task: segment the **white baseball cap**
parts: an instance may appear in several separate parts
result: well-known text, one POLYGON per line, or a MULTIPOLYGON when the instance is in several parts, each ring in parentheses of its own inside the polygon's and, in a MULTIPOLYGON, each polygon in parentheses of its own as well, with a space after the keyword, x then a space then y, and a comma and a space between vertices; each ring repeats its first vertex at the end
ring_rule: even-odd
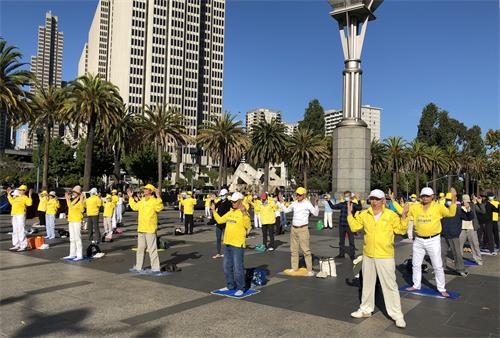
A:
POLYGON ((424 187, 424 189, 423 187, 420 193, 420 196, 426 195, 424 196, 430 196, 434 195, 434 193, 432 189, 433 188, 428 187, 424 187))
POLYGON ((98 191, 97 192, 97 188, 93 188, 90 190, 90 194, 93 195, 97 195, 98 191))
POLYGON ((369 195, 369 199, 371 197, 382 199, 385 198, 385 194, 382 190, 378 189, 375 189, 371 191, 369 195))
POLYGON ((221 191, 220 189, 219 196, 227 195, 228 194, 228 190, 226 189, 222 189, 221 191))
POLYGON ((242 193, 238 192, 235 192, 231 195, 230 200, 233 202, 235 202, 239 200, 243 200, 244 197, 242 193))

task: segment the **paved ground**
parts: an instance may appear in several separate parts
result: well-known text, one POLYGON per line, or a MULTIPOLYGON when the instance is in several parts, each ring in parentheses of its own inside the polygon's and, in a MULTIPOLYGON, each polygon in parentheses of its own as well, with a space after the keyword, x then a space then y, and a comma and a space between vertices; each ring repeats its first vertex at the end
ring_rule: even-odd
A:
MULTIPOLYGON (((136 245, 134 221, 137 216, 131 213, 125 215, 125 232, 115 237, 114 243, 101 244, 101 249, 107 254, 104 258, 87 262, 70 263, 61 260, 69 251, 68 239, 56 239, 48 250, 12 253, 7 250, 10 245, 10 218, 0 215, 0 335, 5 336, 122 336, 145 337, 172 336, 294 336, 398 337, 402 336, 451 337, 491 337, 499 335, 499 321, 500 257, 486 256, 484 266, 468 268, 472 275, 464 279, 447 273, 447 289, 462 293, 459 300, 445 300, 402 294, 402 304, 408 327, 404 330, 399 329, 378 310, 371 318, 359 320, 350 318, 349 313, 358 308, 358 288, 346 284, 346 278, 352 278, 352 266, 349 259, 337 261, 338 278, 324 279, 282 276, 277 273, 288 267, 290 258, 288 234, 277 237, 278 248, 275 252, 257 253, 252 250, 246 250, 245 267, 265 267, 271 271, 270 282, 256 295, 240 301, 211 295, 210 291, 224 286, 222 260, 213 260, 215 234, 213 228, 200 223, 195 229, 196 235, 173 237, 173 231, 178 224, 175 211, 166 211, 161 213, 159 234, 169 240, 170 248, 159 255, 162 265, 177 264, 183 270, 167 277, 138 276, 127 272, 134 262, 135 254, 131 249, 136 245)), ((311 247, 315 257, 337 255, 338 238, 337 229, 321 231, 313 229, 314 218, 311 222, 311 247)), ((411 245, 399 242, 396 247, 397 264, 411 255, 411 245)), ((253 245, 261 242, 261 232, 255 231, 248 244, 253 245)), ((398 272, 398 282, 401 287, 409 277, 398 272)), ((430 273, 423 276, 433 281, 430 273)), ((58 228, 66 225, 58 220, 58 228)), ((357 238, 360 249, 362 238, 357 238)))

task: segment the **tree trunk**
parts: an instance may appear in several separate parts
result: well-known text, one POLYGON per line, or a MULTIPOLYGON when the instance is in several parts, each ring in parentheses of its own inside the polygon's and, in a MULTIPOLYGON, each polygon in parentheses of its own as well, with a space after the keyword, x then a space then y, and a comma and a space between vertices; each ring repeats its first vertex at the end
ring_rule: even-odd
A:
POLYGON ((223 170, 223 185, 226 186, 227 186, 227 156, 224 152, 223 170))
POLYGON ((436 179, 437 173, 434 169, 432 173, 433 183, 433 190, 436 195, 437 195, 437 183, 436 179))
POLYGON ((114 165, 113 174, 115 177, 117 184, 120 184, 121 182, 121 173, 120 152, 119 148, 115 145, 114 150, 114 165))
POLYGON ((93 146, 95 135, 95 130, 96 120, 95 113, 93 113, 89 122, 87 129, 87 140, 85 148, 85 156, 84 175, 84 179, 83 190, 87 192, 90 188, 91 174, 93 151, 93 146))
POLYGON ((177 147, 177 153, 176 170, 176 183, 178 183, 180 178, 180 167, 182 160, 182 147, 183 146, 179 145, 177 147))
POLYGON ((470 186, 469 186, 470 184, 469 175, 467 172, 465 175, 465 193, 468 194, 469 194, 469 190, 470 186))
POLYGON ((48 189, 48 171, 49 153, 50 137, 50 126, 48 123, 45 127, 44 144, 44 154, 43 165, 42 186, 42 191, 48 189))
POLYGON ((219 171, 218 182, 218 186, 217 184, 219 191, 222 187, 223 167, 223 162, 224 152, 223 148, 220 149, 219 164, 219 171))
POLYGON ((449 174, 448 173, 447 180, 447 191, 450 191, 452 184, 452 176, 449 174))
POLYGON ((158 166, 158 188, 161 192, 162 186, 163 175, 162 170, 162 148, 161 144, 158 144, 157 148, 158 150, 158 160, 157 158, 158 166))
POLYGON ((392 176, 392 191, 396 197, 397 195, 397 191, 398 187, 397 180, 397 175, 398 175, 397 171, 394 171, 392 176))
POLYGON ((269 177, 270 163, 268 162, 265 163, 264 174, 264 191, 267 192, 268 192, 269 186, 269 177))
POLYGON ((479 178, 476 182, 476 196, 480 196, 480 191, 479 182, 479 178))
POLYGON ((419 170, 416 170, 415 177, 415 190, 416 188, 415 194, 419 195, 420 187, 420 174, 419 170))
POLYGON ((307 186, 308 172, 308 168, 306 167, 304 168, 303 177, 303 186, 307 191, 307 186))

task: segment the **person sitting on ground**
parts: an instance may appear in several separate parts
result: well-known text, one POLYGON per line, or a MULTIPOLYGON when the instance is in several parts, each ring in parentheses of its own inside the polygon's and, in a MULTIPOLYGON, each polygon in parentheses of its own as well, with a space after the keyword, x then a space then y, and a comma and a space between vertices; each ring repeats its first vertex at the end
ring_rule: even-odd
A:
POLYGON ((242 202, 244 197, 240 192, 234 192, 231 196, 230 200, 232 204, 232 209, 223 216, 218 215, 215 205, 211 206, 212 212, 217 223, 224 224, 225 222, 226 226, 224 237, 224 272, 227 286, 219 290, 221 291, 236 290, 234 296, 242 296, 245 291, 244 251, 246 244, 246 236, 251 228, 250 223, 250 217, 242 202))
MULTIPOLYGON (((226 215, 231 209, 232 205, 231 201, 227 197, 228 193, 227 189, 221 189, 218 199, 214 199, 212 204, 211 202, 211 208, 213 204, 218 215, 222 217, 226 215)), ((226 223, 222 223, 216 222, 216 244, 217 254, 211 257, 215 259, 224 257, 224 254, 222 252, 222 237, 223 239, 226 223)))

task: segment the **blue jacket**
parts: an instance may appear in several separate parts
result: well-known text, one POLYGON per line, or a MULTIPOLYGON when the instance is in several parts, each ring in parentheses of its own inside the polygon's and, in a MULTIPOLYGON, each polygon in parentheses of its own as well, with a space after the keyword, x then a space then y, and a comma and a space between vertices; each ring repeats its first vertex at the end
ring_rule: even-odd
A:
POLYGON ((441 219, 442 231, 441 236, 447 239, 459 238, 461 232, 462 226, 462 212, 460 203, 457 202, 457 209, 456 213, 454 217, 446 218, 441 219))

